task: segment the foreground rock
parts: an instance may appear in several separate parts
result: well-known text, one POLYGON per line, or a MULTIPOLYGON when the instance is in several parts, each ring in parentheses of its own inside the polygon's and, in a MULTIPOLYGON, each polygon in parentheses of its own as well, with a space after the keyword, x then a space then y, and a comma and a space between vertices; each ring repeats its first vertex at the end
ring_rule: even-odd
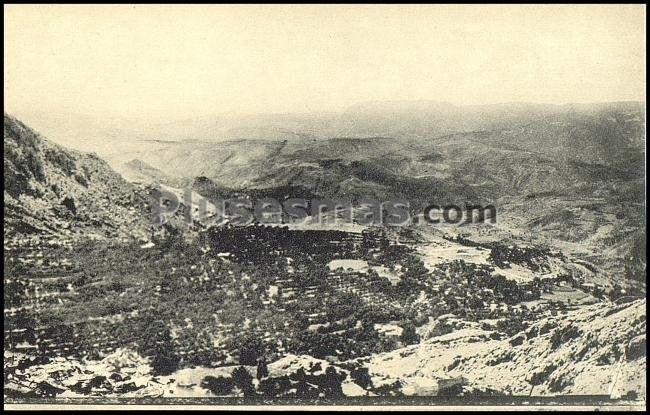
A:
POLYGON ((615 398, 645 399, 645 375, 646 359, 645 338, 646 326, 645 299, 621 305, 601 303, 581 308, 566 315, 546 318, 534 324, 528 329, 508 339, 492 340, 489 332, 476 327, 458 330, 448 334, 432 338, 420 344, 371 357, 359 363, 368 368, 375 386, 399 383, 403 394, 436 394, 441 380, 465 379, 464 393, 476 393, 535 396, 578 395, 606 395, 615 398))
POLYGON ((397 396, 481 395, 524 396, 598 395, 615 399, 645 400, 646 334, 645 299, 623 304, 601 303, 583 307, 564 315, 544 318, 511 338, 496 340, 490 331, 476 323, 470 323, 450 333, 433 337, 419 344, 353 361, 334 363, 308 356, 288 355, 268 365, 268 373, 259 378, 254 367, 237 366, 184 368, 167 376, 154 376, 148 360, 129 350, 120 349, 98 361, 81 361, 59 358, 45 360, 20 354, 5 353, 5 384, 9 395, 77 397, 83 396, 166 397, 260 396, 273 397, 397 396))

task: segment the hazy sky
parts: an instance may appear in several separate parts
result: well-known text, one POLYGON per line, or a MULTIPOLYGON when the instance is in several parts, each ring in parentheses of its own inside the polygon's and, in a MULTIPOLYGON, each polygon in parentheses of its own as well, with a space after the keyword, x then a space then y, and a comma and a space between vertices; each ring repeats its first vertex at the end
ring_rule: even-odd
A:
POLYGON ((37 6, 5 5, 4 46, 5 108, 8 112, 47 111, 142 117, 186 117, 227 112, 297 112, 335 110, 361 101, 429 99, 462 104, 475 104, 520 101, 557 103, 626 100, 645 100, 645 6, 487 6, 391 6, 387 5, 339 6, 284 5, 252 6, 37 6))

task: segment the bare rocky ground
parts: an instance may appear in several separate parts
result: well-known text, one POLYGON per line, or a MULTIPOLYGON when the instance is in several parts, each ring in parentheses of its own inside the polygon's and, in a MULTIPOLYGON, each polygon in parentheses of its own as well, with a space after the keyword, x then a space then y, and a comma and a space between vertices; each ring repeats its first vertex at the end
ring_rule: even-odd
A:
MULTIPOLYGON (((270 378, 276 378, 293 374, 301 368, 309 373, 320 375, 330 366, 346 376, 341 385, 345 396, 407 395, 432 396, 438 394, 445 381, 463 378, 463 394, 469 396, 536 396, 597 395, 645 401, 646 334, 646 300, 639 300, 625 304, 601 303, 570 310, 567 314, 541 319, 525 331, 503 340, 491 340, 489 329, 481 328, 479 324, 457 321, 458 329, 448 334, 430 337, 418 344, 365 358, 335 364, 308 356, 289 355, 268 365, 270 378), (362 387, 349 375, 351 369, 367 368, 370 382, 362 387)), ((18 391, 38 385, 56 390, 59 397, 108 396, 131 397, 218 397, 201 383, 208 376, 230 378, 235 366, 215 368, 184 368, 168 376, 153 376, 149 362, 131 350, 120 349, 98 361, 76 361, 57 357, 47 363, 19 369, 28 356, 5 352, 5 362, 14 362, 16 369, 7 386, 18 391)), ((242 393, 235 388, 228 396, 236 396, 242 393)), ((254 378, 256 368, 246 367, 254 378)))

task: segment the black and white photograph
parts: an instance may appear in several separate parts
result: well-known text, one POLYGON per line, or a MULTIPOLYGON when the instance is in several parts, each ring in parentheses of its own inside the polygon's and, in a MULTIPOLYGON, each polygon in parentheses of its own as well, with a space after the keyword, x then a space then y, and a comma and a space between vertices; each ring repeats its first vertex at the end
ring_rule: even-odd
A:
POLYGON ((641 4, 229 4, 88 4, 82 5, 4 4, 4 60, 4 409, 49 409, 350 410, 646 410, 646 6, 641 4))

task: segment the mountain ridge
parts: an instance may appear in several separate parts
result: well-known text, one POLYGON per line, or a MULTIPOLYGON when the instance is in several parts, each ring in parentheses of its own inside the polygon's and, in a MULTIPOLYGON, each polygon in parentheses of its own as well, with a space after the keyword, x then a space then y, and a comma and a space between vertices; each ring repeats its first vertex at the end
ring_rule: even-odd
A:
POLYGON ((33 235, 69 237, 75 234, 87 236, 94 235, 101 237, 137 235, 146 231, 145 209, 148 204, 147 197, 109 167, 107 163, 95 154, 86 154, 65 148, 53 143, 5 112, 4 119, 4 161, 5 237, 21 237, 33 235))

